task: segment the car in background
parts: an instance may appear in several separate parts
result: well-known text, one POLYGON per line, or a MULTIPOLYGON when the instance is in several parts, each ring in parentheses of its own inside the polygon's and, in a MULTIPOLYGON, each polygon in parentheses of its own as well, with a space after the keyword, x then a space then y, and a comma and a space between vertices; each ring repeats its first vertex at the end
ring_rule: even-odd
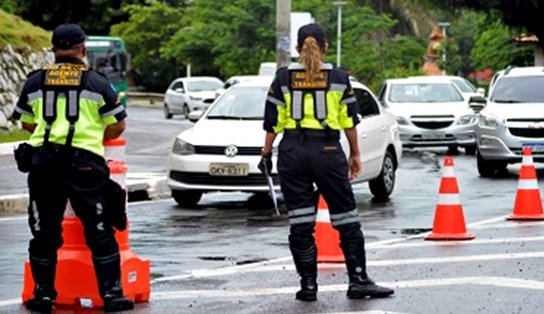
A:
POLYGON ((214 100, 216 90, 222 87, 224 83, 220 79, 213 77, 186 77, 184 78, 178 78, 172 81, 165 93, 164 100, 164 115, 166 119, 171 119, 174 114, 181 114, 188 118, 189 113, 195 110, 204 110, 209 107, 214 100))
MULTIPOLYGON (((265 102, 272 77, 263 77, 259 79, 240 82, 224 92, 190 129, 184 131, 175 139, 168 161, 167 183, 171 190, 174 199, 181 207, 192 207, 198 203, 203 193, 214 191, 235 191, 252 192, 267 197, 269 189, 265 176, 258 170, 257 166, 261 158, 260 154, 266 132, 262 129, 265 102)), ((357 126, 362 162, 362 173, 352 182, 357 183, 368 182, 370 189, 376 200, 386 200, 393 191, 395 183, 395 174, 402 157, 402 145, 400 141, 398 125, 394 116, 384 110, 370 90, 361 83, 352 82, 355 94, 359 104, 361 123, 357 126)), ((279 178, 276 165, 272 171, 274 189, 279 191, 279 178)), ((280 133, 274 144, 272 161, 276 164, 277 156, 277 146, 282 138, 280 133)), ((341 144, 348 156, 350 145, 342 132, 341 144)))
POLYGON ((477 166, 479 173, 482 177, 492 177, 505 170, 508 164, 520 162, 522 158, 522 148, 529 145, 532 149, 533 159, 538 162, 544 162, 544 66, 537 67, 511 67, 499 72, 495 75, 486 106, 478 115, 477 132, 477 166))
POLYGON ((261 76, 271 76, 275 75, 276 69, 277 71, 277 66, 276 62, 264 62, 259 65, 258 75, 261 76))
POLYGON ((226 90, 232 86, 240 82, 254 79, 259 78, 260 78, 260 76, 254 75, 240 75, 238 76, 233 76, 226 80, 223 86, 223 87, 220 88, 216 90, 216 98, 220 96, 226 90))
POLYGON ((473 155, 476 150, 475 128, 476 122, 474 113, 457 87, 449 78, 438 76, 422 76, 399 79, 388 79, 380 87, 378 95, 379 99, 386 109, 395 115, 399 124, 401 141, 404 147, 418 147, 445 146, 451 150, 456 150, 459 146, 465 149, 466 154, 473 155))

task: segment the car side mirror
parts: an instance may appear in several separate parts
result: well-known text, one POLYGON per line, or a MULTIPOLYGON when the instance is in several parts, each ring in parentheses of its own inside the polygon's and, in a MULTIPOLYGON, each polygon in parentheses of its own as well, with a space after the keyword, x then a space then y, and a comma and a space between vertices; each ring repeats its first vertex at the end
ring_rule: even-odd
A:
POLYGON ((470 108, 476 113, 477 113, 482 110, 485 106, 487 102, 486 98, 482 96, 471 96, 468 103, 470 108))
POLYGON ((188 120, 191 122, 195 122, 198 121, 204 112, 205 111, 199 110, 195 110, 191 112, 190 112, 188 116, 188 120))
POLYGON ((176 87, 175 92, 180 93, 184 93, 184 89, 182 88, 177 88, 176 87))
POLYGON ((484 88, 480 87, 478 89, 477 87, 477 92, 482 95, 485 95, 485 91, 486 92, 484 88))

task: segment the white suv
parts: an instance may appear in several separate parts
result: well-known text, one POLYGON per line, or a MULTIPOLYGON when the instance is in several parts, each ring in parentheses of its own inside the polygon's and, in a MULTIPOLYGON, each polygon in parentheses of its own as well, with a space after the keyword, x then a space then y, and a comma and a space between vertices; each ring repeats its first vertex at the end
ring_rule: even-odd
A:
POLYGON ((479 113, 477 128, 477 165, 480 175, 484 177, 491 177, 506 169, 507 164, 520 162, 522 158, 521 152, 523 146, 532 146, 534 160, 544 162, 544 67, 513 67, 501 71, 496 74, 493 85, 490 89, 486 107, 479 113))

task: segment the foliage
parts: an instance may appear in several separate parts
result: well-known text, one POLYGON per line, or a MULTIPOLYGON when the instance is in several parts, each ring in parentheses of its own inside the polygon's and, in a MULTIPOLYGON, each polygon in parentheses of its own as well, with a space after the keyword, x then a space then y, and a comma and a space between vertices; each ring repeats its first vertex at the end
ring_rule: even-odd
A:
MULTIPOLYGON (((459 17, 451 22, 451 27, 447 30, 455 40, 458 46, 457 54, 460 59, 459 74, 465 77, 475 70, 471 64, 470 54, 473 48, 478 35, 478 30, 485 28, 486 15, 472 10, 463 9, 459 17)), ((448 55, 451 55, 448 51, 448 55)))
POLYGON ((29 47, 33 50, 39 50, 43 47, 50 46, 50 33, 25 21, 18 17, 10 14, 0 9, 0 46, 8 44, 16 48, 29 47))
POLYGON ((446 38, 446 39, 439 47, 439 51, 441 58, 438 59, 437 62, 440 68, 444 70, 448 74, 457 75, 461 64, 461 57, 458 52, 459 51, 459 47, 455 39, 450 38, 446 38))
POLYGON ((174 34, 180 29, 179 24, 183 17, 183 9, 174 7, 158 1, 149 1, 146 6, 135 5, 131 5, 124 7, 130 17, 128 21, 117 24, 111 27, 110 35, 119 36, 124 39, 128 50, 132 57, 132 66, 138 69, 138 73, 137 78, 140 84, 146 86, 151 90, 160 91, 164 91, 171 80, 179 75, 180 69, 173 58, 164 57, 161 53, 161 49, 174 34))
POLYGON ((526 46, 516 46, 512 40, 513 34, 511 30, 500 21, 498 20, 489 24, 489 28, 481 32, 477 39, 474 48, 471 53, 472 65, 479 70, 487 68, 498 70, 502 69, 510 65, 525 66, 533 64, 533 48, 526 46))

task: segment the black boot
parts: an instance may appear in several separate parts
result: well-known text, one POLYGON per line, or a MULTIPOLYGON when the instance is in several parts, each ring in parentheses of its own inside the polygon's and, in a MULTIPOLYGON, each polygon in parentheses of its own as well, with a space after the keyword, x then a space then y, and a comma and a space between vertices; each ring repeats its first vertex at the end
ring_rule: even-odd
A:
POLYGON ((30 299, 25 303, 25 307, 29 310, 36 312, 46 313, 50 313, 53 307, 54 301, 57 297, 57 293, 54 287, 56 264, 56 259, 43 259, 30 256, 29 260, 32 274, 35 282, 34 293, 34 298, 30 299))
POLYGON ((347 293, 348 298, 353 299, 361 299, 366 297, 375 298, 380 298, 387 297, 393 294, 394 290, 376 285, 368 276, 366 272, 366 261, 364 247, 364 240, 362 236, 348 241, 342 241, 341 246, 344 254, 349 277, 349 285, 347 293))
POLYGON ((295 295, 296 299, 303 301, 313 301, 317 300, 317 294, 318 288, 317 281, 317 253, 315 243, 305 250, 302 250, 296 247, 296 241, 293 241, 290 235, 290 247, 297 271, 301 278, 300 282, 301 288, 295 295))
POLYGON ((134 307, 133 301, 124 297, 120 281, 120 259, 119 254, 115 254, 108 257, 94 257, 93 261, 99 287, 99 291, 104 303, 104 312, 114 312, 128 310, 132 310, 134 307))

